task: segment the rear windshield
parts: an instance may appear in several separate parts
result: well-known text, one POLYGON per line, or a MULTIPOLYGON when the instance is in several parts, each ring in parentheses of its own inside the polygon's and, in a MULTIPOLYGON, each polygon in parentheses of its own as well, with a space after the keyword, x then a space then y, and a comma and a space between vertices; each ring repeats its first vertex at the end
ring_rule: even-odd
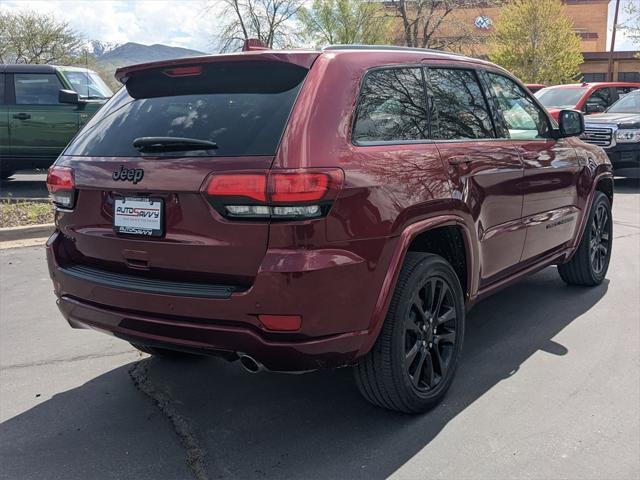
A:
POLYGON ((259 62, 222 62, 202 66, 198 75, 172 76, 174 72, 170 69, 145 72, 132 76, 125 85, 96 115, 66 149, 65 156, 143 156, 133 145, 134 140, 141 137, 182 137, 215 142, 218 148, 214 150, 192 150, 181 152, 154 153, 153 156, 246 156, 275 154, 286 123, 307 70, 296 65, 263 61, 259 62))

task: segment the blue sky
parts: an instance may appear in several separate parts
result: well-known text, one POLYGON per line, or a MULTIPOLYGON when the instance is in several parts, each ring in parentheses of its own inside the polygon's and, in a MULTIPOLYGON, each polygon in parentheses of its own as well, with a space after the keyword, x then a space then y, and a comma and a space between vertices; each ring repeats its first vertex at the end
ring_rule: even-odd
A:
MULTIPOLYGON (((207 5, 212 3, 204 0, 22 0, 2 0, 0 8, 4 10, 17 10, 22 9, 53 13, 57 18, 67 20, 70 25, 88 39, 94 39, 107 42, 122 43, 130 41, 146 44, 162 43, 168 45, 190 48, 205 52, 213 52, 215 47, 213 38, 219 24, 216 12, 207 10, 207 5)), ((638 50, 640 46, 635 45, 621 33, 616 42, 616 50, 638 50)), ((610 5, 609 24, 612 25, 614 1, 610 5)), ((623 4, 640 0, 622 0, 623 4)))

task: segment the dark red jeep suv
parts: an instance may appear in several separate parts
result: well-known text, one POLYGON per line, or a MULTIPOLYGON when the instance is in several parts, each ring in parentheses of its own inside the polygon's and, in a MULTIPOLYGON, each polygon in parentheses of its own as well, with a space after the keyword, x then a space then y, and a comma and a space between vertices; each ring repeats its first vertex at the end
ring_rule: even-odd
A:
POLYGON ((96 329, 123 338, 149 354, 212 354, 239 361, 247 370, 300 371, 353 365, 357 384, 369 402, 406 413, 424 411, 441 399, 450 385, 462 351, 466 311, 480 299, 530 273, 555 263, 567 284, 596 285, 604 280, 612 250, 612 168, 603 150, 578 139, 584 128, 581 113, 563 110, 557 124, 533 96, 506 71, 488 62, 434 51, 385 47, 330 47, 320 51, 261 51, 159 62, 122 68, 115 75, 125 85, 76 136, 49 172, 48 187, 56 206, 56 231, 47 243, 48 264, 61 312, 73 327, 96 329))

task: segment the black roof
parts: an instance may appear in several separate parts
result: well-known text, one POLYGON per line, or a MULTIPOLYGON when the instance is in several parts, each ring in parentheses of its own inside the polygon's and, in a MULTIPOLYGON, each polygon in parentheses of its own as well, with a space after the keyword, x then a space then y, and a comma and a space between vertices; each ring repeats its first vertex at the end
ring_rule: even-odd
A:
POLYGON ((0 73, 55 73, 57 68, 51 65, 37 64, 0 64, 0 73))

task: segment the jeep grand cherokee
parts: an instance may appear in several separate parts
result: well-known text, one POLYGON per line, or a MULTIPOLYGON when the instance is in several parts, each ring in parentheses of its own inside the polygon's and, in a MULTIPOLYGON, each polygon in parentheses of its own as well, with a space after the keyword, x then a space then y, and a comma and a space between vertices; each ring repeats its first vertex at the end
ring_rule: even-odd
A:
POLYGON ((607 273, 612 243, 612 167, 601 148, 581 142, 584 123, 580 112, 561 111, 557 127, 537 100, 506 71, 490 63, 461 56, 417 49, 374 47, 330 47, 320 51, 258 51, 152 63, 119 69, 116 76, 124 85, 75 138, 49 171, 48 187, 56 205, 56 231, 47 243, 48 264, 61 312, 73 327, 94 329, 115 335, 156 356, 175 352, 218 355, 238 361, 248 370, 300 371, 352 365, 361 394, 376 405, 405 412, 421 412, 439 402, 451 383, 462 352, 466 311, 480 299, 530 273, 555 263, 567 284, 597 286, 607 273))

